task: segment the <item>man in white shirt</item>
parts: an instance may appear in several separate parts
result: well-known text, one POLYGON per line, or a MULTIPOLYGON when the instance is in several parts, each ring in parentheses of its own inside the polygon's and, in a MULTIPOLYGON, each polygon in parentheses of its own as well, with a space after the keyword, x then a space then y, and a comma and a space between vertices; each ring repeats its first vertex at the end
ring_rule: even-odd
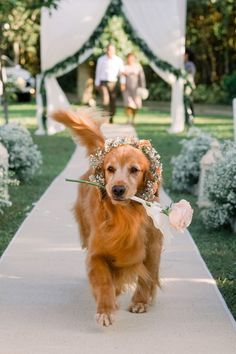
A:
POLYGON ((97 62, 95 77, 95 86, 101 90, 102 96, 103 106, 105 110, 109 112, 110 119, 110 123, 113 123, 113 117, 115 113, 116 107, 116 86, 118 78, 124 71, 124 65, 122 59, 115 54, 116 50, 113 44, 108 44, 106 54, 100 57, 97 62))

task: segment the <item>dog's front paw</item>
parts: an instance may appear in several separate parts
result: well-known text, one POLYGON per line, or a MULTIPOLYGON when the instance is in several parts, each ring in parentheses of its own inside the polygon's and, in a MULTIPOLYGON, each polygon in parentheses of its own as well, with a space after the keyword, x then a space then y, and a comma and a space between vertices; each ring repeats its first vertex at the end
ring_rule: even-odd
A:
POLYGON ((143 313, 147 312, 148 304, 140 302, 136 303, 132 303, 129 307, 129 311, 133 313, 143 313))
POLYGON ((114 322, 114 315, 110 313, 97 313, 95 317, 97 322, 99 325, 107 327, 113 324, 114 322))

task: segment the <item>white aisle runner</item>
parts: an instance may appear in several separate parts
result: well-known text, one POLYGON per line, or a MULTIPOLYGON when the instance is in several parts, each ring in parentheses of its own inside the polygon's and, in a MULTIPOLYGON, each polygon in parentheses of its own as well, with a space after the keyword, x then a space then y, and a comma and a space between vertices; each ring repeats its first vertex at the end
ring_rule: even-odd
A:
MULTIPOLYGON (((94 319, 95 306, 87 280, 84 263, 85 253, 79 248, 78 231, 70 210, 75 200, 77 185, 65 182, 65 178, 76 178, 88 167, 84 149, 79 147, 64 171, 55 180, 36 205, 21 227, 0 261, 0 354, 111 354, 115 353, 126 354, 236 354, 236 329, 235 324, 217 288, 188 232, 175 236, 168 248, 163 254, 161 271, 163 288, 158 294, 156 304, 145 314, 130 314, 127 309, 131 295, 127 294, 120 298, 120 309, 117 313, 114 326, 107 328, 99 328, 94 319)), ((104 129, 107 136, 134 134, 133 127, 108 125, 104 129)), ((168 198, 163 191, 162 198, 163 204, 168 203, 168 198)))

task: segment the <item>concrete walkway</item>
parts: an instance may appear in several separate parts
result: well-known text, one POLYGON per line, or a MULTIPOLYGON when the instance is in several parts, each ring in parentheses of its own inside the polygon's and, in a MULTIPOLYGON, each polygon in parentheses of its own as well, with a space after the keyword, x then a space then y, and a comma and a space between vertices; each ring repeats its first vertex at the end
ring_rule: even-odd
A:
MULTIPOLYGON (((88 284, 84 264, 85 252, 80 249, 77 228, 70 211, 76 194, 77 184, 65 183, 65 178, 77 178, 87 167, 84 148, 78 148, 65 170, 55 180, 36 205, 21 227, 0 261, 0 354, 111 354, 115 353, 126 354, 236 354, 236 330, 235 323, 199 253, 188 232, 175 236, 168 248, 163 252, 162 269, 163 289, 159 291, 156 304, 145 314, 132 314, 126 311, 131 294, 123 295, 120 299, 120 309, 117 314, 114 326, 107 328, 99 328, 94 319, 95 305, 88 284)), ((133 128, 125 126, 106 126, 104 129, 107 135, 134 134, 133 128)), ((169 203, 167 196, 162 192, 162 204, 169 203)))

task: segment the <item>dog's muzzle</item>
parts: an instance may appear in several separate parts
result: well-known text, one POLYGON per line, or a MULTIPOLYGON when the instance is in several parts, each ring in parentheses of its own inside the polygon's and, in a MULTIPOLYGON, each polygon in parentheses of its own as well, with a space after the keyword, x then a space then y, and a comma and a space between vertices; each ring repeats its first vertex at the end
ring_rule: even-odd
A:
POLYGON ((126 187, 122 185, 114 185, 112 188, 112 194, 114 198, 115 199, 122 200, 124 196, 126 189, 126 187))

